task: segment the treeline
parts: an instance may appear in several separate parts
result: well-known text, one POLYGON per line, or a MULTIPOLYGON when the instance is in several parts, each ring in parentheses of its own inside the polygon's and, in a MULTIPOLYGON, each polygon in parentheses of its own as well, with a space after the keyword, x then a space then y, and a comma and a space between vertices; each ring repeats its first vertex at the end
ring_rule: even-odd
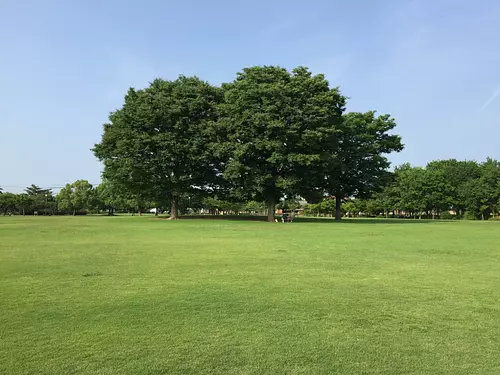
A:
POLYGON ((424 168, 403 165, 390 172, 387 155, 403 149, 400 136, 391 133, 397 124, 389 115, 377 116, 374 111, 345 113, 347 98, 335 87, 331 87, 323 75, 314 75, 304 66, 291 71, 274 66, 244 68, 232 82, 215 86, 196 77, 181 76, 173 81, 156 79, 144 90, 129 89, 120 108, 110 114, 100 142, 93 147, 94 155, 104 164, 103 183, 96 188, 82 180, 69 184, 55 196, 49 191, 27 192, 18 196, 3 194, 0 205, 3 212, 31 212, 76 214, 82 211, 139 211, 154 208, 176 220, 180 214, 195 212, 238 212, 261 213, 265 210, 269 221, 274 221, 275 209, 282 202, 310 202, 303 208, 307 214, 330 214, 338 219, 343 215, 379 215, 405 217, 442 217, 448 214, 454 217, 487 218, 494 216, 498 209, 498 162, 490 159, 483 163, 451 160, 431 162, 424 168))
POLYGON ((327 195, 336 197, 336 217, 341 218, 341 202, 345 197, 366 196, 381 189, 389 177, 387 154, 403 149, 400 137, 391 133, 397 123, 388 115, 377 116, 374 111, 345 113, 346 97, 336 88, 331 87, 323 75, 313 75, 307 68, 299 67, 291 71, 276 66, 248 67, 238 74, 234 81, 218 87, 194 77, 181 77, 173 81, 156 79, 146 88, 141 90, 129 89, 121 108, 111 113, 109 123, 105 124, 101 142, 94 147, 93 152, 104 165, 103 177, 115 191, 141 201, 153 202, 155 207, 167 207, 172 219, 177 218, 182 205, 188 200, 202 202, 209 198, 232 204, 243 202, 265 202, 269 222, 274 220, 275 208, 282 198, 302 197, 311 202, 319 202, 327 195))
MULTIPOLYGON (((387 175, 385 185, 368 197, 350 196, 342 198, 341 215, 355 217, 360 216, 381 217, 486 220, 498 217, 500 209, 500 162, 489 158, 481 163, 474 161, 458 161, 454 159, 433 161, 424 167, 413 167, 409 164, 403 164, 387 175)), ((95 187, 83 179, 66 185, 55 197, 51 190, 32 185, 27 187, 22 194, 3 193, 0 187, 0 214, 36 214, 40 215, 97 213, 106 212, 111 215, 117 212, 139 213, 154 210, 155 214, 168 212, 168 208, 153 200, 147 200, 141 195, 135 195, 119 188, 111 182, 106 180, 95 187)), ((267 208, 264 201, 228 199, 206 194, 184 194, 177 202, 177 208, 180 214, 245 214, 264 215, 267 208)), ((278 202, 275 208, 295 210, 306 216, 335 216, 337 211, 337 199, 331 196, 327 196, 314 203, 307 203, 298 196, 291 196, 278 202)))
POLYGON ((88 181, 83 180, 79 180, 72 184, 67 184, 56 196, 51 189, 44 189, 34 184, 26 188, 23 193, 16 194, 5 192, 0 188, 0 213, 4 215, 14 214, 29 215, 85 214, 89 212, 99 212, 105 207, 100 197, 98 188, 94 188, 88 181))
MULTIPOLYGON (((485 220, 498 217, 498 213, 500 209, 500 161, 488 158, 485 162, 446 160, 432 161, 425 167, 413 167, 409 164, 405 164, 396 168, 389 182, 381 192, 376 193, 369 199, 347 199, 343 205, 343 213, 348 216, 379 216, 392 217, 446 219, 480 219, 485 220)), ((319 203, 305 206, 305 214, 314 215, 332 215, 335 209, 332 199, 326 199, 319 203)))
MULTIPOLYGON (((144 200, 141 196, 131 195, 125 191, 115 190, 107 180, 95 187, 86 180, 79 180, 67 185, 55 195, 51 189, 44 189, 34 184, 26 188, 23 193, 15 194, 3 191, 0 186, 0 214, 7 215, 79 215, 91 213, 97 214, 104 213, 111 215, 118 213, 165 213, 166 207, 159 206, 157 202, 144 200)), ((239 214, 244 213, 262 215, 266 212, 264 202, 246 201, 227 201, 208 196, 204 197, 194 195, 178 200, 178 209, 181 214, 239 214)), ((282 207, 281 203, 276 207, 282 207)))

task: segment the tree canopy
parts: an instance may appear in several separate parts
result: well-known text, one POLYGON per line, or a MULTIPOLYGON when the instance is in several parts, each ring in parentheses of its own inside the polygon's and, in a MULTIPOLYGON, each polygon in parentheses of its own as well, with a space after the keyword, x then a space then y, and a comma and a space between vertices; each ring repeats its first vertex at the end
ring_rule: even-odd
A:
POLYGON ((331 156, 326 161, 324 165, 322 182, 317 183, 329 194, 336 197, 336 220, 341 218, 341 203, 343 199, 350 197, 366 197, 373 193, 378 191, 387 184, 389 177, 388 169, 390 165, 386 155, 392 152, 403 150, 403 145, 399 136, 390 133, 396 126, 395 120, 388 115, 376 116, 374 111, 363 113, 354 112, 345 114, 337 132, 338 148, 331 148, 331 156))
MULTIPOLYGON (((106 209, 110 215, 117 209, 139 211, 148 208, 164 209, 169 207, 170 219, 177 219, 179 214, 207 208, 211 212, 261 212, 263 204, 267 209, 267 221, 274 221, 276 208, 291 209, 299 206, 299 201, 320 202, 321 210, 330 212, 334 201, 336 218, 340 219, 341 201, 371 197, 384 198, 384 204, 370 204, 372 210, 382 206, 388 209, 394 202, 394 193, 382 188, 395 179, 389 171, 388 154, 402 150, 401 138, 392 132, 397 124, 389 114, 377 116, 375 111, 345 113, 347 98, 321 74, 312 74, 305 66, 290 70, 277 66, 253 66, 240 71, 232 82, 215 86, 196 77, 179 76, 176 80, 155 79, 144 89, 130 88, 124 98, 123 105, 109 115, 109 122, 104 124, 102 138, 91 151, 104 165, 102 185, 95 188, 84 179, 68 184, 58 193, 56 201, 51 191, 32 185, 17 200, 16 210, 24 212, 42 207, 46 210, 73 213, 106 209)), ((444 185, 448 171, 437 169, 422 180, 427 182, 428 200, 421 209, 440 210, 446 205, 440 191, 448 191, 444 185)), ((460 189, 455 189, 455 197, 445 196, 448 200, 458 199, 460 189)))
POLYGON ((464 217, 472 219, 486 219, 498 213, 500 202, 500 162, 489 157, 485 162, 479 163, 472 161, 458 161, 454 159, 433 161, 425 167, 412 167, 409 163, 395 168, 393 181, 370 201, 376 201, 383 207, 382 211, 386 213, 397 212, 398 216, 415 217, 439 217, 443 214, 447 217, 464 217))
POLYGON ((157 79, 144 90, 129 89, 123 107, 110 115, 110 122, 104 125, 104 132, 101 142, 95 146, 94 153, 104 164, 104 177, 128 190, 133 194, 160 202, 171 202, 171 218, 177 218, 177 203, 183 194, 195 192, 214 183, 218 173, 214 160, 210 155, 212 138, 211 124, 217 119, 217 109, 222 97, 221 90, 195 77, 180 76, 176 81, 157 79))
POLYGON ((71 184, 68 184, 60 190, 56 197, 57 202, 60 209, 72 212, 74 216, 78 211, 83 210, 90 209, 96 205, 96 194, 91 183, 85 180, 78 180, 71 184))
POLYGON ((224 99, 218 124, 218 131, 224 141, 220 155, 225 160, 223 176, 235 186, 237 191, 241 191, 251 199, 266 202, 269 221, 274 221, 274 210, 276 204, 284 194, 295 194, 302 190, 301 184, 306 184, 310 175, 328 155, 331 148, 335 143, 336 128, 340 122, 345 103, 345 99, 336 88, 331 89, 323 75, 313 75, 305 67, 299 67, 290 72, 283 68, 272 66, 245 68, 233 82, 223 85, 224 99))

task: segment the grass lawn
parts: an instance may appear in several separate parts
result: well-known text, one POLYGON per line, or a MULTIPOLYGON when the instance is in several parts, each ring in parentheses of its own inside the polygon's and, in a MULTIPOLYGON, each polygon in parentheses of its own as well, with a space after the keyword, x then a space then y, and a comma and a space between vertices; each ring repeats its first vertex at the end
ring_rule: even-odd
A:
POLYGON ((279 224, 241 221, 181 220, 173 222, 147 217, 0 217, 0 374, 406 374, 500 374, 500 223, 482 222, 377 221, 373 220, 279 224))

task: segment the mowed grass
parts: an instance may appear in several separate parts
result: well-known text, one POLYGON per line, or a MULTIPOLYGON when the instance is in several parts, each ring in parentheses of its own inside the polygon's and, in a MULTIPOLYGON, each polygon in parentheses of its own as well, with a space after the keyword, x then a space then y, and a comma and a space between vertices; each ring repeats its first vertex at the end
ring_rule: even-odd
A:
POLYGON ((0 217, 0 374, 479 374, 500 374, 500 222, 473 222, 377 221, 372 220, 278 224, 241 221, 181 220, 173 222, 146 217, 0 217))

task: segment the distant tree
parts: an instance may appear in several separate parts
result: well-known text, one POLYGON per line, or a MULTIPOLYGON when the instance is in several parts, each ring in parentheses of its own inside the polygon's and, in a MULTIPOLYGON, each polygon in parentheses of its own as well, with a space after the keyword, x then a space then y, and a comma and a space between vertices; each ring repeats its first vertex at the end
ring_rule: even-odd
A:
POLYGON ((345 202, 342 207, 343 211, 350 217, 356 216, 358 212, 357 211, 357 206, 354 201, 350 200, 350 201, 345 202))
POLYGON ((94 147, 94 153, 104 164, 104 177, 108 180, 117 183, 133 195, 160 203, 170 202, 170 219, 178 218, 178 202, 183 195, 204 189, 215 181, 217 176, 217 168, 210 145, 213 135, 212 124, 217 118, 217 107, 222 97, 221 90, 195 77, 180 76, 176 81, 156 79, 144 90, 129 89, 123 107, 110 115, 110 123, 104 125, 104 132, 101 142, 94 147))
POLYGON ((496 160, 491 158, 487 158, 485 162, 481 164, 481 176, 480 178, 487 187, 488 194, 486 200, 487 198, 487 205, 488 217, 490 213, 495 216, 498 211, 498 205, 500 201, 500 162, 496 160))
POLYGON ((76 213, 76 208, 74 207, 73 200, 73 188, 71 184, 66 184, 64 188, 62 188, 56 196, 57 205, 59 210, 63 211, 72 212, 74 216, 76 213))
POLYGON ((56 198, 60 209, 71 212, 75 215, 79 210, 91 210, 96 205, 96 193, 91 184, 85 180, 78 180, 71 184, 66 184, 65 187, 61 189, 56 198))
POLYGON ((388 169, 390 165, 386 155, 392 152, 400 152, 403 148, 400 136, 389 133, 396 127, 395 120, 388 115, 376 116, 374 111, 363 113, 348 113, 343 116, 343 120, 337 134, 338 148, 331 147, 331 157, 327 159, 324 168, 324 174, 323 183, 325 191, 336 198, 336 219, 341 220, 341 204, 343 199, 349 197, 366 197, 373 193, 381 190, 387 183, 390 176, 388 169))
POLYGON ((295 68, 290 74, 286 69, 274 66, 245 68, 232 83, 224 84, 225 101, 221 106, 221 117, 218 123, 222 141, 219 151, 225 161, 223 173, 224 177, 234 185, 236 190, 245 194, 247 199, 266 202, 268 221, 274 222, 275 205, 285 194, 290 195, 300 192, 307 187, 310 175, 314 173, 321 160, 326 157, 325 146, 332 142, 345 105, 345 99, 337 89, 331 89, 323 75, 313 75, 304 67, 295 68))
POLYGON ((394 185, 394 181, 387 186, 380 192, 374 195, 374 199, 378 201, 378 203, 387 219, 390 213, 394 213, 396 209, 397 205, 397 189, 394 185))
POLYGON ((86 180, 77 180, 72 184, 73 190, 73 201, 74 209, 79 210, 91 210, 95 207, 96 197, 95 191, 92 185, 86 180))
POLYGON ((485 220, 487 213, 491 207, 491 203, 490 198, 495 194, 490 185, 483 179, 475 179, 467 182, 461 186, 460 196, 462 197, 465 204, 465 208, 470 217, 471 216, 485 220))
POLYGON ((205 197, 202 201, 203 208, 207 209, 211 214, 215 214, 220 211, 221 212, 227 212, 238 213, 243 210, 244 204, 240 202, 228 201, 216 198, 217 197, 205 197))
POLYGON ((262 202, 253 201, 250 201, 246 202, 243 208, 244 211, 251 213, 263 213, 265 210, 265 204, 262 202))
POLYGON ((4 193, 0 194, 0 212, 2 212, 4 216, 10 213, 13 213, 16 209, 17 198, 15 194, 6 192, 7 193, 4 193))
POLYGON ((96 197, 100 208, 108 210, 108 215, 110 216, 114 215, 115 211, 118 209, 124 209, 128 210, 135 209, 135 203, 130 204, 131 198, 132 200, 130 193, 127 193, 126 189, 120 188, 117 184, 105 179, 101 184, 97 186, 96 191, 96 197))
POLYGON ((23 194, 18 194, 16 198, 17 198, 17 207, 20 213, 24 216, 27 211, 31 211, 34 203, 33 198, 34 197, 29 195, 25 193, 23 194))
POLYGON ((424 168, 418 167, 413 167, 407 163, 395 168, 395 190, 397 194, 396 201, 396 209, 401 212, 405 212, 408 216, 417 216, 421 217, 427 206, 425 201, 422 197, 422 189, 425 178, 425 172, 424 168))
POLYGON ((453 204, 453 188, 442 171, 426 168, 423 176, 423 180, 419 181, 421 185, 420 189, 421 193, 421 197, 424 202, 427 213, 431 215, 434 218, 442 212, 450 209, 453 204))
POLYGON ((488 219, 492 214, 494 217, 497 211, 500 198, 500 161, 489 158, 483 163, 478 166, 478 172, 474 177, 461 184, 457 192, 458 199, 468 213, 468 217, 474 217, 484 219, 488 219))
POLYGON ((42 196, 50 192, 50 189, 44 189, 38 186, 38 185, 33 184, 31 185, 25 189, 26 194, 30 196, 37 196, 42 195, 42 196))
POLYGON ((311 203, 307 204, 303 207, 304 209, 304 214, 307 216, 335 216, 336 204, 334 198, 329 197, 325 197, 322 201, 315 203, 311 203))
POLYGON ((465 189, 461 186, 470 181, 481 177, 481 169, 479 164, 474 161, 458 161, 455 159, 450 159, 448 160, 438 160, 430 162, 425 169, 432 171, 440 171, 451 188, 447 193, 447 195, 451 201, 451 207, 459 216, 465 211, 465 201, 463 196, 459 195, 459 192, 465 193, 465 189))
MULTIPOLYGON (((46 189, 42 188, 37 185, 32 184, 25 189, 25 193, 29 198, 31 204, 30 204, 29 208, 30 212, 42 212, 46 214, 54 211, 56 205, 55 198, 53 194, 51 189, 46 189)), ((29 207, 25 206, 25 211, 27 211, 29 207)))

